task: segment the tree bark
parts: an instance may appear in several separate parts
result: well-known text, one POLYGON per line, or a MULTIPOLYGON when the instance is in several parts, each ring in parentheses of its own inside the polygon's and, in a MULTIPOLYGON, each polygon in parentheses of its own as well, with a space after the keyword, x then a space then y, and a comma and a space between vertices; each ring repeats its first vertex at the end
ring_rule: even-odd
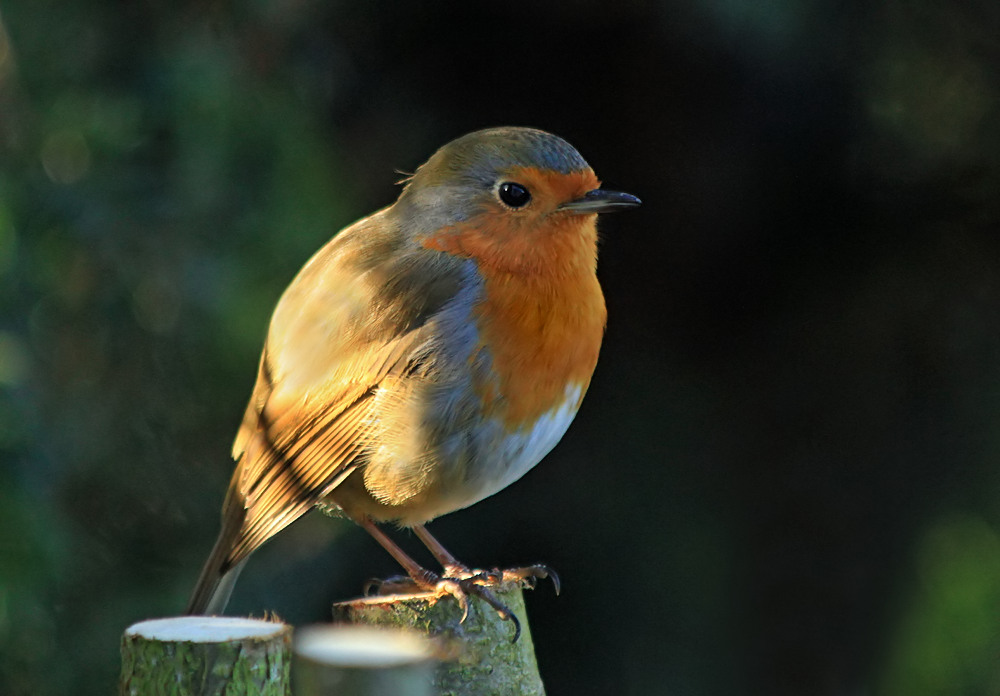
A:
POLYGON ((122 640, 122 672, 119 692, 123 696, 154 694, 175 694, 179 696, 211 696, 227 694, 248 694, 254 696, 288 696, 290 692, 291 627, 276 622, 228 617, 186 616, 140 622, 125 630, 122 640))
POLYGON ((459 604, 451 597, 438 598, 433 594, 391 595, 370 597, 333 604, 334 620, 357 624, 411 629, 434 638, 450 658, 440 662, 434 676, 434 694, 454 696, 544 696, 544 687, 539 673, 521 587, 513 583, 494 589, 494 593, 517 617, 521 625, 521 636, 514 643, 514 622, 502 620, 494 609, 477 597, 469 597, 469 614, 463 624, 459 604))

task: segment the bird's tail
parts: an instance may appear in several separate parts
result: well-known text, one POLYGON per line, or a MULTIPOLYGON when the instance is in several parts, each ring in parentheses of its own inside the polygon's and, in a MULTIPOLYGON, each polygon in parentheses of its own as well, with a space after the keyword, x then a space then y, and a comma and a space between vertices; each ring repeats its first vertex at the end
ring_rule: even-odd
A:
POLYGON ((245 563, 246 559, 226 569, 225 564, 228 548, 219 548, 223 538, 221 534, 201 573, 185 611, 186 615, 215 615, 222 614, 229 600, 239 574, 245 563))
POLYGON ((222 614, 232 593, 236 581, 246 561, 245 557, 233 564, 231 555, 241 534, 246 512, 242 505, 235 504, 231 489, 223 506, 222 527, 218 537, 199 577, 185 612, 188 615, 209 615, 222 614))

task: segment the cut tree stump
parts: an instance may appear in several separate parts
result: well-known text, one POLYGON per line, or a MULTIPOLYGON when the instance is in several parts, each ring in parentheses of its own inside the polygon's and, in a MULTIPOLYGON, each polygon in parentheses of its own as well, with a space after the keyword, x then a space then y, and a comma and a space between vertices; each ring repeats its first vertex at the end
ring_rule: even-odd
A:
POLYGON ((433 645, 425 637, 414 632, 348 625, 308 626, 297 630, 293 648, 292 684, 295 696, 433 696, 432 683, 436 659, 433 645))
POLYGON ((290 692, 291 627, 281 623, 252 619, 225 617, 186 616, 144 621, 133 625, 125 631, 122 640, 122 670, 120 689, 121 695, 174 694, 178 696, 211 696, 227 694, 246 694, 256 696, 287 696, 290 692))
POLYGON ((517 642, 512 642, 515 628, 512 622, 501 619, 496 611, 478 597, 469 597, 469 614, 464 623, 458 602, 451 597, 440 598, 432 593, 372 596, 333 604, 333 620, 352 624, 410 629, 435 639, 446 657, 438 666, 434 675, 433 694, 443 696, 544 696, 544 687, 539 673, 521 587, 516 583, 509 583, 491 590, 520 619, 521 633, 517 642))

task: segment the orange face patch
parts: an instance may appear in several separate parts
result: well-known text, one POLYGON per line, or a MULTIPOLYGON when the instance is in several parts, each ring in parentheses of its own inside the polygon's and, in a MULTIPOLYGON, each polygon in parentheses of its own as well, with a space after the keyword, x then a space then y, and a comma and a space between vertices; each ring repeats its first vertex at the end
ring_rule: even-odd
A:
POLYGON ((564 174, 550 170, 545 170, 533 167, 515 167, 505 172, 506 179, 526 186, 533 196, 533 206, 544 211, 551 211, 562 204, 582 197, 589 191, 600 187, 600 182, 594 172, 590 169, 564 174))
POLYGON ((589 191, 599 187, 600 183, 591 169, 565 174, 536 168, 516 167, 504 174, 503 179, 525 185, 532 194, 532 201, 523 208, 513 209, 502 203, 492 192, 484 195, 481 213, 457 225, 441 229, 421 240, 424 247, 476 260, 481 267, 517 274, 561 274, 565 268, 583 266, 592 270, 596 260, 596 235, 593 215, 578 215, 558 210, 560 205, 582 197, 589 191))

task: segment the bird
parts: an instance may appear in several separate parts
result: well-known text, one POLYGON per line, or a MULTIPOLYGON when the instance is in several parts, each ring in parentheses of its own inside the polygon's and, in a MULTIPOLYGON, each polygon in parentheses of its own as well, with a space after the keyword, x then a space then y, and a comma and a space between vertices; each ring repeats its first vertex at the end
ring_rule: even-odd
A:
POLYGON ((276 305, 266 335, 255 384, 231 451, 236 463, 222 508, 220 532, 195 586, 186 614, 222 614, 246 559, 266 541, 314 508, 332 509, 360 525, 399 562, 416 588, 454 596, 468 612, 468 595, 481 596, 505 618, 513 618, 486 586, 502 580, 544 577, 552 572, 542 565, 507 571, 475 571, 458 562, 425 528, 428 521, 469 506, 504 489, 530 471, 560 440, 576 415, 593 376, 605 330, 606 304, 597 277, 597 214, 635 208, 641 201, 631 194, 603 189, 594 171, 574 147, 556 135, 535 128, 503 127, 474 131, 445 144, 405 180, 397 201, 336 233, 299 271, 276 305), (411 529, 443 567, 438 574, 412 560, 379 526, 383 522, 411 529))

